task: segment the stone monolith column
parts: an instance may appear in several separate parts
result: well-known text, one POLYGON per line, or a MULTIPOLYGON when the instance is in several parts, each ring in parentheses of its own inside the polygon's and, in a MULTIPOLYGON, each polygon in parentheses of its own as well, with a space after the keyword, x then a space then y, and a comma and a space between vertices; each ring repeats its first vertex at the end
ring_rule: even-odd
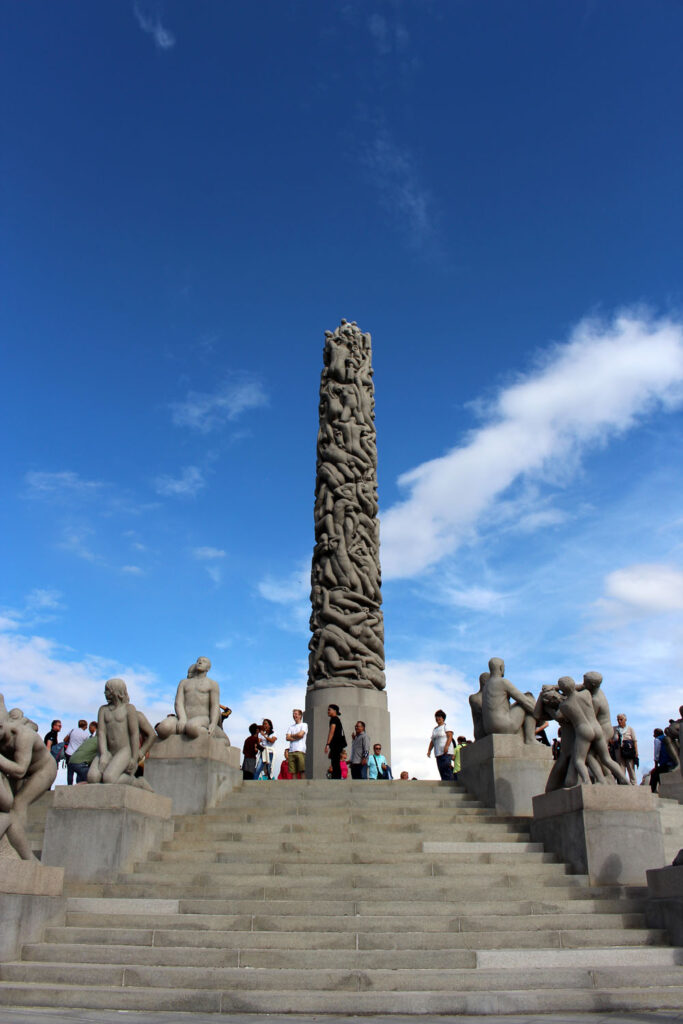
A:
POLYGON ((332 703, 339 705, 350 752, 351 734, 356 721, 362 719, 371 742, 380 742, 386 759, 391 762, 389 715, 386 694, 377 494, 377 464, 371 336, 344 319, 334 332, 325 331, 324 366, 321 375, 315 509, 315 545, 312 562, 311 593, 312 606, 308 685, 304 718, 308 725, 307 775, 323 779, 329 764, 324 751, 328 728, 327 706, 332 703))

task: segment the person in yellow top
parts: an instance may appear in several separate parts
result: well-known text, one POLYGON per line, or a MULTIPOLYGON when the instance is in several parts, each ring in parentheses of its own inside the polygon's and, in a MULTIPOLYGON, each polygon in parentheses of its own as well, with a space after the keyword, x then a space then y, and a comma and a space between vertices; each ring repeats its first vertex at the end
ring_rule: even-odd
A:
POLYGON ((460 758, 460 751, 466 744, 466 738, 463 736, 457 736, 457 743, 454 747, 453 760, 453 772, 455 780, 457 781, 458 775, 461 769, 460 758))

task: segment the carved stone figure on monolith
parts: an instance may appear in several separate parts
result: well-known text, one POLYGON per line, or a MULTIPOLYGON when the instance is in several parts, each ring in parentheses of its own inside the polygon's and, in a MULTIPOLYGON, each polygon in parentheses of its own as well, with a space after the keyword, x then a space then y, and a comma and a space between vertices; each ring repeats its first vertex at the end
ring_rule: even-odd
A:
POLYGON ((472 715, 474 740, 478 740, 482 738, 486 735, 483 724, 483 713, 482 709, 483 699, 483 691, 490 677, 490 673, 484 672, 479 677, 479 682, 480 686, 479 691, 469 696, 469 703, 472 715))
POLYGON ((156 731, 161 741, 175 734, 183 734, 192 740, 207 735, 230 743, 222 727, 220 696, 218 683, 208 677, 208 672, 211 668, 211 660, 205 657, 200 657, 188 670, 187 677, 180 682, 177 689, 175 701, 175 714, 168 716, 156 726, 156 731))
POLYGON ((9 842, 23 860, 35 860, 26 833, 27 807, 51 788, 57 773, 57 765, 34 728, 7 714, 3 698, 0 694, 0 838, 6 834, 9 842))
POLYGON ((522 692, 504 677, 505 671, 504 661, 498 657, 489 660, 489 678, 485 683, 482 695, 482 721, 485 734, 521 734, 525 743, 535 743, 536 720, 534 716, 535 701, 533 696, 522 692))
POLYGON ((130 702, 125 682, 118 677, 106 681, 104 692, 107 703, 101 706, 98 713, 98 753, 92 761, 87 777, 88 783, 95 784, 99 783, 132 785, 145 789, 152 789, 143 777, 135 778, 136 769, 156 740, 154 729, 142 712, 138 711, 130 702))
POLYGON ((352 726, 357 719, 365 722, 368 735, 382 745, 385 756, 390 759, 389 717, 387 708, 380 561, 377 486, 377 461, 371 336, 344 319, 335 331, 326 331, 320 388, 314 516, 315 545, 312 559, 309 664, 305 719, 309 727, 306 775, 323 778, 329 764, 323 752, 328 729, 327 704, 341 705, 343 718, 352 726))
POLYGON ((611 720, 609 705, 605 694, 602 688, 603 677, 601 673, 594 671, 590 671, 583 674, 583 683, 576 688, 580 691, 585 690, 590 693, 595 714, 608 743, 612 737, 614 729, 611 720))
POLYGON ((334 332, 327 331, 320 391, 320 428, 318 433, 316 495, 314 515, 316 544, 312 564, 312 612, 308 686, 314 689, 336 687, 385 688, 384 645, 377 512, 376 475, 377 459, 374 420, 374 397, 371 340, 356 324, 343 321, 334 332))

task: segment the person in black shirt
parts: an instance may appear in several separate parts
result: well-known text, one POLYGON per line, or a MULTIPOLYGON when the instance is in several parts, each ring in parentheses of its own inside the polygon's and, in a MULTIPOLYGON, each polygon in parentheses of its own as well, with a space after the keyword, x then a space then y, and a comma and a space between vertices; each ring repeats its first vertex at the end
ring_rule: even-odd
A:
POLYGON ((340 716, 340 709, 335 703, 328 706, 328 715, 330 722, 330 726, 325 751, 328 755, 331 763, 331 779, 342 779, 340 761, 341 753, 346 745, 346 741, 340 716))
POLYGON ((257 757, 257 753, 261 748, 258 738, 259 727, 256 723, 252 723, 249 727, 249 736, 245 741, 243 747, 243 762, 242 766, 243 776, 243 780, 253 780, 257 757))
POLYGON ((64 749, 64 743, 59 741, 59 733, 63 725, 60 720, 52 720, 51 729, 44 737, 44 741, 45 745, 57 762, 62 758, 64 749))

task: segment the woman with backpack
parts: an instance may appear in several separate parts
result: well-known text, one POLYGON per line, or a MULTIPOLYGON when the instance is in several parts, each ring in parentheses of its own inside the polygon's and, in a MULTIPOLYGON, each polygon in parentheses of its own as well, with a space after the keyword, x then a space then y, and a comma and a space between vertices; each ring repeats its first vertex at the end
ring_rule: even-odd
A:
POLYGON ((335 704, 328 705, 329 731, 325 748, 325 752, 329 757, 331 764, 331 778, 341 780, 342 776, 340 762, 342 752, 346 746, 346 738, 344 734, 342 722, 340 716, 340 708, 335 704))
POLYGON ((627 771, 629 780, 632 785, 637 784, 635 768, 639 763, 638 749, 636 736, 632 727, 626 725, 627 719, 625 714, 617 714, 617 724, 614 728, 611 744, 613 751, 613 757, 621 767, 627 771))

